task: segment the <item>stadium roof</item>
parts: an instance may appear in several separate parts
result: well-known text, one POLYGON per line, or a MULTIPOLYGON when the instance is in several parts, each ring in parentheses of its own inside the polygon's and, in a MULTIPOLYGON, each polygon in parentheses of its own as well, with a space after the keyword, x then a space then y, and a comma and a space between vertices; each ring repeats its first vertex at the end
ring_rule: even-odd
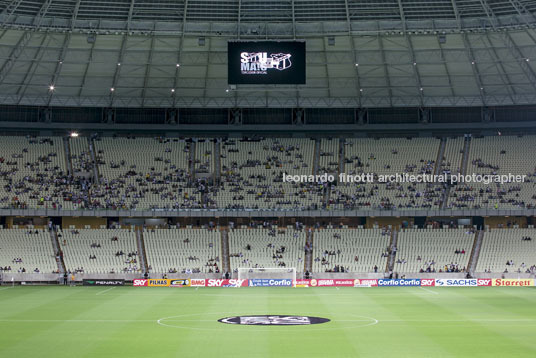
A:
POLYGON ((273 23, 328 21, 409 21, 452 20, 464 22, 479 18, 494 21, 499 18, 509 16, 530 18, 532 12, 536 11, 536 3, 532 0, 293 0, 159 0, 155 1, 149 0, 2 0, 0 4, 0 10, 9 20, 27 17, 37 17, 44 18, 46 23, 65 20, 74 22, 75 27, 83 26, 83 21, 169 22, 236 22, 273 23))
POLYGON ((123 107, 322 107, 458 106, 489 106, 536 103, 536 1, 530 0, 349 0, 296 1, 245 0, 207 1, 91 0, 0 0, 0 104, 123 107), (298 86, 258 86, 244 85, 231 88, 227 84, 227 41, 231 39, 305 39, 307 44, 307 84, 298 86))

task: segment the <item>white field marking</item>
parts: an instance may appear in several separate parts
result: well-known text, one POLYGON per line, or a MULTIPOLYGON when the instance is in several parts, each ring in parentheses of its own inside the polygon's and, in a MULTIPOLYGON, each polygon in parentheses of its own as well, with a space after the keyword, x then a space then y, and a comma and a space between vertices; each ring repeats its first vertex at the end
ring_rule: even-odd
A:
POLYGON ((427 292, 438 295, 439 293, 423 287, 418 287, 421 288, 423 290, 425 290, 427 292))
MULTIPOLYGON (((176 319, 166 319, 165 318, 165 322, 215 322, 215 320, 184 320, 176 319)), ((373 320, 371 317, 371 319, 363 320, 357 320, 359 319, 353 320, 331 320, 329 321, 336 322, 374 322, 375 325, 377 320, 373 320)), ((161 321, 164 320, 164 319, 161 319, 161 321)), ((288 325, 291 326, 293 325, 288 325)))
POLYGON ((536 320, 534 319, 487 319, 474 318, 470 319, 447 320, 412 320, 410 319, 406 320, 400 319, 402 320, 381 320, 381 322, 432 322, 436 323, 447 322, 536 322, 536 320))
POLYGON ((106 289, 97 293, 96 294, 96 295, 100 295, 104 294, 109 291, 113 290, 113 289, 117 287, 112 287, 107 289, 106 289))
MULTIPOLYGON (((365 320, 361 319, 351 320, 342 320, 332 319, 331 322, 372 322, 373 324, 389 322, 428 322, 432 323, 455 322, 495 322, 499 323, 506 322, 525 322, 529 323, 536 322, 536 319, 483 319, 475 318, 471 319, 445 320, 410 320, 412 319, 380 320, 357 315, 357 317, 369 318, 365 320)), ((64 323, 133 323, 138 322, 142 323, 149 322, 155 322, 155 319, 147 320, 138 320, 118 319, 100 320, 78 319, 68 320, 46 319, 0 319, 0 322, 21 323, 55 322, 64 323)), ((217 322, 214 320, 197 320, 187 319, 189 320, 171 319, 179 316, 173 316, 168 318, 163 318, 156 321, 181 322, 217 322)))
POLYGON ((13 287, 3 287, 5 288, 0 288, 0 291, 5 290, 12 288, 13 287))
POLYGON ((0 322, 28 323, 48 322, 57 323, 55 322, 62 323, 121 323, 144 322, 154 322, 154 318, 153 320, 86 320, 82 319, 64 320, 45 319, 41 320, 34 320, 30 319, 28 320, 4 319, 0 319, 0 322))
MULTIPOLYGON (((180 292, 180 296, 205 296, 228 297, 232 297, 237 298, 242 297, 247 300, 251 297, 282 297, 286 298, 293 297, 303 299, 303 297, 310 297, 325 296, 336 297, 351 296, 355 297, 358 290, 359 291, 364 292, 365 290, 356 289, 353 293, 321 293, 317 294, 311 291, 306 291, 309 293, 304 293, 305 291, 300 291, 299 293, 273 294, 252 294, 244 293, 243 295, 218 293, 188 293, 181 289, 171 291, 170 289, 169 294, 154 293, 154 294, 145 293, 137 294, 132 294, 132 296, 170 296, 174 292, 180 292)), ((400 296, 405 294, 408 295, 429 295, 426 293, 414 292, 404 291, 406 292, 392 293, 373 293, 363 295, 365 296, 400 296)), ((122 296, 122 294, 108 294, 108 296, 116 295, 118 296, 122 296)))

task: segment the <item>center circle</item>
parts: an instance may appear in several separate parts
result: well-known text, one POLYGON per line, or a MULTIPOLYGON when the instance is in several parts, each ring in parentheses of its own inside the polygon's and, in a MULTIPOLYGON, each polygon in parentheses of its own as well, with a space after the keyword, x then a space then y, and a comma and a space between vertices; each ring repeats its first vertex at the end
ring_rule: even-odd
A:
POLYGON ((198 330, 219 331, 228 330, 222 324, 234 326, 257 326, 254 331, 270 331, 271 329, 262 330, 259 326, 278 326, 282 328, 285 326, 309 326, 315 330, 334 330, 360 328, 376 325, 380 322, 375 318, 351 314, 347 315, 340 319, 331 317, 327 318, 313 316, 291 315, 236 315, 236 312, 215 312, 213 313, 194 313, 164 317, 156 320, 156 324, 166 327, 183 329, 198 330), (328 323, 324 329, 319 325, 324 323, 328 323))

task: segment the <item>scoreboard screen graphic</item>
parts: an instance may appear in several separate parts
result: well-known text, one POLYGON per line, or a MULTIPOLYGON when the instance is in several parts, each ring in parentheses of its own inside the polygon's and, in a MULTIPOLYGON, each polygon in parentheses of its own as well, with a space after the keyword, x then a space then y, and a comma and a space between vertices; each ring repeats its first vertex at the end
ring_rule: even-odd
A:
POLYGON ((306 57, 305 42, 301 41, 230 41, 228 44, 228 84, 305 84, 306 80, 306 57))

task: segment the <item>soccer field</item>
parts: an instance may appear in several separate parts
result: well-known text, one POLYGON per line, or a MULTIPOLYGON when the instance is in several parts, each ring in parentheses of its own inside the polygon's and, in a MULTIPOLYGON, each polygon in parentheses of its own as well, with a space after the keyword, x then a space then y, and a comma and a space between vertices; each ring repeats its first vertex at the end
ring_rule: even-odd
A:
POLYGON ((50 287, 0 287, 0 357, 291 357, 536 357, 535 329, 536 325, 536 290, 532 288, 491 287, 471 288, 434 288, 406 287, 362 288, 216 288, 50 287), (220 318, 247 315, 290 315, 323 317, 331 321, 321 324, 292 326, 238 325, 219 323, 220 318))

